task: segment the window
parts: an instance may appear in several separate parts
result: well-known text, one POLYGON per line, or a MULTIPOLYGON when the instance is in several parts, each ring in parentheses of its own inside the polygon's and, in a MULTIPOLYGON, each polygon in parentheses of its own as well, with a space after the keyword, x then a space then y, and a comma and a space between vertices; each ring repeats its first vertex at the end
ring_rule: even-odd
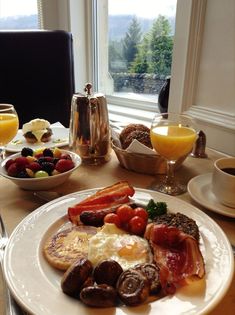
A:
POLYGON ((38 0, 0 0, 0 29, 10 30, 13 29, 35 29, 39 28, 39 24, 38 4, 38 0))
MULTIPOLYGON (((174 39, 173 55, 171 71, 171 85, 169 103, 169 110, 176 112, 185 112, 195 117, 207 136, 207 146, 234 155, 234 122, 235 118, 234 111, 234 54, 230 53, 234 51, 234 0, 221 1, 217 0, 177 0, 177 8, 174 39), (210 83, 209 89, 202 85, 207 75, 214 80, 205 80, 208 84, 219 78, 222 85, 217 86, 210 83), (215 97, 215 102, 208 103, 208 97, 215 97), (210 69, 206 57, 209 58, 210 69), (220 99, 216 97, 220 91, 220 99), (214 70, 218 71, 219 75, 215 74, 214 70), (230 52, 229 59, 226 53, 230 52), (230 76, 226 75, 229 69, 230 76), (214 43, 219 46, 214 48, 214 43), (221 77, 221 72, 226 76, 221 77), (204 96, 200 100, 196 98, 204 96), (216 109, 216 103, 220 109, 216 109), (229 49, 224 49, 228 45, 229 49), (220 55, 224 57, 218 59, 220 55)), ((157 109, 157 100, 142 99, 144 95, 131 92, 132 98, 128 93, 128 98, 115 95, 113 87, 113 79, 109 71, 108 54, 109 5, 109 0, 41 0, 43 19, 43 25, 45 29, 63 29, 72 32, 74 41, 74 53, 76 88, 77 92, 83 92, 85 82, 100 82, 93 88, 107 95, 110 116, 112 120, 144 121, 149 123, 157 109), (97 37, 96 46, 93 42, 97 37)), ((114 0, 119 5, 123 7, 123 3, 131 3, 128 8, 136 4, 138 0, 114 0)), ((165 4, 165 0, 154 0, 154 2, 165 4)), ((146 6, 147 0, 141 0, 146 6)), ((10 4, 10 0, 4 1, 10 4)))
POLYGON ((97 76, 98 81, 97 88, 108 96, 109 108, 111 113, 119 119, 119 115, 123 111, 129 120, 140 118, 148 121, 152 115, 152 111, 156 111, 158 99, 158 94, 167 76, 171 75, 171 67, 175 22, 176 6, 177 0, 158 1, 154 0, 135 0, 133 6, 133 0, 114 0, 98 1, 94 0, 94 22, 98 26, 93 28, 97 31, 97 45, 96 49, 98 58, 94 71, 99 74, 97 76), (130 106, 134 107, 136 111, 129 111, 130 106))

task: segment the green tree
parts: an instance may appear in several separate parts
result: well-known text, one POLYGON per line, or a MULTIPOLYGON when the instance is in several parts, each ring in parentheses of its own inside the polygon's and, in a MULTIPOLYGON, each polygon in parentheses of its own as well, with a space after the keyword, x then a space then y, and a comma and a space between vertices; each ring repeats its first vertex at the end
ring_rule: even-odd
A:
POLYGON ((131 71, 137 73, 153 73, 163 75, 169 75, 170 73, 172 57, 173 41, 171 34, 171 28, 168 20, 163 16, 159 15, 152 27, 150 31, 144 38, 142 42, 138 47, 138 51, 134 60, 132 64, 131 71))
POLYGON ((157 19, 154 23, 151 31, 150 40, 150 47, 152 54, 152 61, 151 59, 152 67, 152 71, 158 74, 169 75, 170 73, 172 58, 173 40, 171 35, 170 37, 171 28, 168 20, 163 16, 159 15, 157 19))
POLYGON ((147 73, 151 72, 150 68, 151 64, 151 53, 149 47, 149 40, 148 35, 145 35, 142 42, 138 47, 138 53, 137 53, 135 58, 131 65, 130 69, 129 70, 130 73, 147 73))
POLYGON ((123 40, 123 54, 124 58, 127 62, 128 67, 129 67, 135 58, 136 54, 138 50, 138 46, 141 41, 142 36, 141 27, 136 17, 133 17, 133 18, 123 40))

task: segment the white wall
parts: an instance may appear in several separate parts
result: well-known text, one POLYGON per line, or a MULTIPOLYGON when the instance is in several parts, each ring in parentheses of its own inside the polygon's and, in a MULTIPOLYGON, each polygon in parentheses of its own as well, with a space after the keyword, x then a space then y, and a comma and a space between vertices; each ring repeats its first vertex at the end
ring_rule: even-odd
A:
POLYGON ((201 51, 201 61, 199 66, 198 81, 195 98, 195 104, 202 105, 204 104, 207 108, 220 111, 223 113, 234 114, 235 112, 235 0, 227 0, 223 1, 219 0, 208 0, 207 3, 206 16, 203 37, 203 43, 201 51))
POLYGON ((89 25, 88 21, 89 17, 88 12, 90 12, 90 0, 41 0, 42 16, 42 28, 49 30, 57 30, 59 29, 69 31, 73 33, 74 58, 75 76, 75 82, 76 92, 83 92, 85 83, 91 80, 91 64, 89 61, 91 57, 90 47, 87 38, 89 31, 89 25))
POLYGON ((231 155, 235 155, 235 0, 178 0, 176 23, 176 28, 175 45, 173 55, 173 62, 171 86, 169 105, 170 110, 179 112, 183 111, 187 112, 196 118, 200 129, 206 133, 208 146, 231 155))

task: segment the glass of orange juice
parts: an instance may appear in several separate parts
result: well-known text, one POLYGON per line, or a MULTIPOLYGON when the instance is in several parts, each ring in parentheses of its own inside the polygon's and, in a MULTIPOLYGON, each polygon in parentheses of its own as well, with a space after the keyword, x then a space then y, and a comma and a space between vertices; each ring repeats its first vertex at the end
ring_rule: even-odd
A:
POLYGON ((4 158, 5 152, 5 146, 14 138, 17 133, 19 126, 19 121, 17 113, 13 105, 9 104, 0 104, 0 159, 4 158))
POLYGON ((176 181, 174 171, 176 161, 180 158, 190 153, 192 149, 197 137, 196 128, 195 124, 192 118, 188 116, 183 114, 169 113, 160 113, 155 115, 151 125, 150 136, 152 145, 156 152, 160 155, 166 159, 167 165, 167 172, 166 176, 163 181, 159 181, 151 187, 153 189, 159 191, 166 194, 173 195, 178 195, 182 193, 186 192, 187 188, 186 184, 180 183, 176 181))

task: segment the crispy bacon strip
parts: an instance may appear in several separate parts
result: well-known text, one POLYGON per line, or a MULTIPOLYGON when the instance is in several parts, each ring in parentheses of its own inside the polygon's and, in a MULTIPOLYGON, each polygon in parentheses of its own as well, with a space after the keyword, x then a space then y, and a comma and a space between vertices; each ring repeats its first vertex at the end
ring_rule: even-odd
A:
POLYGON ((133 196, 135 191, 133 187, 129 185, 130 184, 126 181, 121 181, 109 186, 104 188, 98 191, 93 195, 89 197, 88 197, 79 203, 79 205, 85 205, 98 204, 107 203, 115 201, 121 197, 128 196, 133 196))
POLYGON ((203 258, 197 241, 191 236, 179 230, 178 228, 161 224, 149 224, 146 230, 145 237, 149 240, 154 253, 154 258, 155 262, 160 268, 160 279, 162 287, 166 294, 172 294, 178 286, 187 284, 188 282, 199 278, 203 278, 205 271, 203 258))
POLYGON ((84 211, 93 211, 102 210, 110 208, 117 207, 122 204, 129 202, 129 196, 133 196, 134 192, 135 192, 133 187, 129 185, 128 181, 122 181, 110 186, 109 186, 98 191, 96 193, 71 207, 68 208, 68 217, 70 221, 78 225, 80 221, 79 218, 80 214, 84 211))

